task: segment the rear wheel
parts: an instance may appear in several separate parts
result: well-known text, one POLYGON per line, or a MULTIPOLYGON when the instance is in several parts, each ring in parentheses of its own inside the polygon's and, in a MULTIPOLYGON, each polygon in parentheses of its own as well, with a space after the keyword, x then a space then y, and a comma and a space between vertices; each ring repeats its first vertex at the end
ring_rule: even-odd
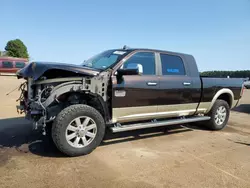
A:
POLYGON ((66 108, 61 111, 58 115, 53 124, 52 129, 52 137, 54 142, 58 149, 67 155, 71 156, 75 156, 84 155, 89 153, 95 149, 101 142, 104 136, 105 132, 105 124, 103 118, 99 112, 95 109, 91 107, 86 105, 79 104, 77 105, 73 105, 66 108))
POLYGON ((230 109, 229 105, 226 101, 222 100, 216 100, 216 101, 213 106, 211 110, 208 115, 212 118, 207 122, 206 126, 210 129, 213 130, 220 130, 224 128, 227 124, 229 117, 230 113, 230 109))

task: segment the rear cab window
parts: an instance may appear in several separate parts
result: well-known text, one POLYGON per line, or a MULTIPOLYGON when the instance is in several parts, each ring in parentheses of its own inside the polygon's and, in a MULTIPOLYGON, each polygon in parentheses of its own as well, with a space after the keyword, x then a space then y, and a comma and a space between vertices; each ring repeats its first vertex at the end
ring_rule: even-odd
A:
POLYGON ((5 68, 13 68, 13 62, 5 61, 2 62, 2 67, 5 68))
POLYGON ((184 64, 182 58, 178 56, 174 55, 172 55, 160 53, 161 63, 162 71, 162 75, 186 75, 186 72, 184 64))

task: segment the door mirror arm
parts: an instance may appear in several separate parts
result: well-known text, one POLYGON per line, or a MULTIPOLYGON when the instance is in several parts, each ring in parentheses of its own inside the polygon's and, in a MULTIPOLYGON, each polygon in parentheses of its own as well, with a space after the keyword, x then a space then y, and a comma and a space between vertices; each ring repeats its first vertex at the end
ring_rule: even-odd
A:
POLYGON ((118 83, 122 83, 124 79, 123 78, 124 75, 139 75, 139 73, 138 69, 119 69, 115 72, 116 78, 117 76, 117 81, 118 83))
POLYGON ((117 75, 123 76, 124 75, 138 75, 139 74, 139 70, 137 69, 118 69, 117 71, 117 75))

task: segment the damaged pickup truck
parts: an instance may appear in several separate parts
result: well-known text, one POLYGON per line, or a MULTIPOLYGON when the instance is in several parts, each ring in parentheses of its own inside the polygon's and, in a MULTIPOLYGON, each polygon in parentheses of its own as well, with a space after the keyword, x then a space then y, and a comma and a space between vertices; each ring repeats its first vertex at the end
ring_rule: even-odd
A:
POLYGON ((196 122, 201 122, 212 130, 219 130, 225 127, 229 119, 230 109, 237 105, 243 93, 243 79, 211 78, 201 77, 194 58, 190 55, 165 51, 146 49, 128 49, 124 48, 105 51, 89 59, 79 66, 66 64, 33 62, 17 72, 17 77, 28 80, 21 87, 22 91, 18 110, 26 114, 26 118, 31 120, 36 128, 42 127, 43 131, 49 130, 55 144, 60 151, 70 156, 75 156, 87 154, 94 150, 101 142, 108 127, 113 133, 118 132, 153 127, 196 122))

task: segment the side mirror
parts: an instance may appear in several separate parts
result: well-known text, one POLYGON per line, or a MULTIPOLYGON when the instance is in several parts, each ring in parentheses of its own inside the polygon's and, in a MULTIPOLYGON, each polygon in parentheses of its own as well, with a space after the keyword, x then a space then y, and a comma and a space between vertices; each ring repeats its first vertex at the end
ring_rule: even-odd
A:
POLYGON ((124 75, 138 75, 139 74, 139 70, 137 69, 128 68, 130 69, 125 68, 127 69, 118 69, 117 71, 117 75, 123 76, 124 75))
POLYGON ((131 63, 129 63, 126 67, 125 69, 122 64, 122 66, 119 70, 118 68, 117 75, 141 75, 143 72, 143 68, 141 64, 131 63))

